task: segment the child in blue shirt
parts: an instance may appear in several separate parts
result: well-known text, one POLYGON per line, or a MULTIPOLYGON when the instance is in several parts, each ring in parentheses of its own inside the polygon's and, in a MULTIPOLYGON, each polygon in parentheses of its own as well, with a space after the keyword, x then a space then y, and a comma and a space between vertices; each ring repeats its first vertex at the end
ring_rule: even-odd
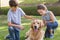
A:
POLYGON ((27 16, 22 9, 18 7, 18 3, 14 0, 10 0, 9 3, 10 8, 7 15, 8 22, 8 26, 10 27, 8 27, 10 39, 8 40, 20 40, 19 33, 20 28, 22 31, 24 28, 21 24, 21 17, 24 17, 30 19, 34 19, 30 16, 27 16))

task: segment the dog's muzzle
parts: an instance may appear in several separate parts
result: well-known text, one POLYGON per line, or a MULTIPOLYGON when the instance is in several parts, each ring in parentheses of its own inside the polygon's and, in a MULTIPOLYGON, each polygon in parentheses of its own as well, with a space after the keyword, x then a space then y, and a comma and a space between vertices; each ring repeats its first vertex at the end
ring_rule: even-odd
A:
POLYGON ((38 30, 37 26, 34 26, 34 31, 37 32, 38 30))
POLYGON ((34 26, 34 29, 37 29, 37 26, 34 26))

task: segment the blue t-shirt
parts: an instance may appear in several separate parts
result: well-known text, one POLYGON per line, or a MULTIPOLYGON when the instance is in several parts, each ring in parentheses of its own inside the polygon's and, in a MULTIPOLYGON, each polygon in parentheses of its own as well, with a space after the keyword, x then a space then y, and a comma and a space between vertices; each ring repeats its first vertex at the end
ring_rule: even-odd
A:
MULTIPOLYGON (((15 12, 13 12, 10 8, 7 15, 8 18, 7 19, 9 20, 7 21, 17 25, 21 25, 21 17, 25 15, 25 14, 21 8, 17 8, 15 12)), ((10 28, 14 29, 12 28, 14 28, 19 31, 21 29, 17 28, 11 26, 10 28)))
MULTIPOLYGON (((41 17, 43 18, 42 19, 46 21, 50 21, 50 11, 47 10, 45 15, 41 17)), ((57 22, 57 20, 55 16, 54 17, 54 22, 57 22)))
POLYGON ((25 15, 25 14, 21 8, 17 8, 15 12, 14 12, 10 9, 8 12, 7 16, 8 18, 8 22, 12 22, 12 23, 20 25, 21 23, 21 17, 25 15))

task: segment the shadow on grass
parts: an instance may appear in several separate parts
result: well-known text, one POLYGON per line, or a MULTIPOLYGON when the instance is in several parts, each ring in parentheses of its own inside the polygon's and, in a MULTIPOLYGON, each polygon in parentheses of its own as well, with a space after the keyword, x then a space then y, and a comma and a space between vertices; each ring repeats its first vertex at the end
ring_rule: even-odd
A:
POLYGON ((25 37, 23 36, 19 38, 21 39, 19 40, 25 40, 25 37))
MULTIPOLYGON (((21 39, 19 40, 25 40, 25 37, 23 36, 19 38, 21 39)), ((44 40, 49 40, 47 39, 52 40, 54 39, 44 38, 44 40)))

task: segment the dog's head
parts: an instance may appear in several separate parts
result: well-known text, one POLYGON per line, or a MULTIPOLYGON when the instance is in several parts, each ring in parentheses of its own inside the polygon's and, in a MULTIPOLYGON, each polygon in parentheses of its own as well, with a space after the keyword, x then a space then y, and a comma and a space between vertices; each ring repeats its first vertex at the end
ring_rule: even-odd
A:
POLYGON ((31 28, 35 31, 39 31, 42 27, 43 24, 41 20, 37 19, 33 20, 31 24, 31 28))

